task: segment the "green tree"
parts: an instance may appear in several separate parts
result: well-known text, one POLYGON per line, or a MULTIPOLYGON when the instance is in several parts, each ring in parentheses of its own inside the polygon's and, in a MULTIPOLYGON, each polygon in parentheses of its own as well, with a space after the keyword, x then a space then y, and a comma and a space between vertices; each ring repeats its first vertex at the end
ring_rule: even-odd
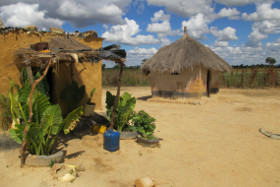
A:
POLYGON ((265 60, 265 62, 273 66, 276 62, 276 59, 272 57, 267 57, 265 60))

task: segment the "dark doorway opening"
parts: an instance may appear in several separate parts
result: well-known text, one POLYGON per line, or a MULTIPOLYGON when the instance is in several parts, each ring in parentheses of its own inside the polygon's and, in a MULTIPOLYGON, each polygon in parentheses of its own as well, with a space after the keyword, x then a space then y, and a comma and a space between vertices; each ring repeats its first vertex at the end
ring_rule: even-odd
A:
POLYGON ((210 89, 211 75, 211 70, 208 70, 207 73, 207 96, 210 97, 210 89))
POLYGON ((54 88, 53 73, 53 67, 50 67, 48 71, 46 76, 46 80, 48 85, 49 99, 50 97, 49 101, 54 104, 55 104, 54 92, 54 88))

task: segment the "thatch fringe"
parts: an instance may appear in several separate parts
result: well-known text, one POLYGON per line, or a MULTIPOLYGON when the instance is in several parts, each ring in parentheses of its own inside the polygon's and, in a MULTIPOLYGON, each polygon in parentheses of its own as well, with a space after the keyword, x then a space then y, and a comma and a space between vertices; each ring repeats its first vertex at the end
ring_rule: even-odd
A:
POLYGON ((27 66, 35 66, 44 68, 49 59, 54 59, 51 64, 62 63, 69 63, 80 62, 78 63, 87 62, 98 62, 103 59, 112 61, 117 62, 124 62, 125 60, 126 54, 125 50, 120 49, 120 46, 112 45, 113 47, 102 48, 97 50, 91 48, 79 42, 73 38, 65 35, 65 38, 51 38, 50 43, 44 42, 40 42, 30 46, 34 49, 28 49, 24 48, 20 49, 15 52, 16 58, 15 62, 18 67, 27 66), (47 50, 43 49, 47 48, 47 50))
POLYGON ((216 71, 225 72, 229 71, 233 68, 229 65, 220 57, 210 49, 199 42, 193 39, 186 35, 175 42, 167 46, 163 47, 150 59, 146 61, 141 67, 143 72, 147 74, 151 72, 159 72, 164 73, 162 72, 178 73, 185 70, 191 70, 198 66, 203 67, 207 69, 216 71))

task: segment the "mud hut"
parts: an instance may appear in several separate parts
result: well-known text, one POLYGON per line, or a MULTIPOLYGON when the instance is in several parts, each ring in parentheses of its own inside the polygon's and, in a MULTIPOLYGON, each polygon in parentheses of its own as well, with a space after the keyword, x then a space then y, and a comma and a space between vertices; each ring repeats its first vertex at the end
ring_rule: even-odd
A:
POLYGON ((21 48, 15 52, 15 63, 20 71, 25 67, 27 69, 25 74, 29 77, 25 80, 29 80, 32 86, 33 77, 41 70, 41 72, 48 67, 48 70, 46 76, 47 91, 49 95, 51 102, 60 105, 64 116, 77 107, 85 104, 92 89, 98 87, 102 80, 96 80, 94 74, 85 64, 92 66, 103 59, 113 61, 117 63, 123 63, 125 60, 126 54, 125 50, 120 49, 120 46, 112 45, 104 48, 100 48, 97 50, 91 48, 86 45, 81 43, 74 39, 74 37, 68 35, 63 37, 51 37, 49 42, 39 42, 31 45, 30 48, 21 48))
MULTIPOLYGON (((28 26, 24 28, 12 27, 6 27, 0 28, 0 69, 1 71, 0 76, 0 80, 1 84, 0 91, 1 94, 7 94, 9 90, 10 81, 9 80, 10 78, 14 80, 17 84, 20 84, 19 79, 21 73, 15 64, 16 60, 15 52, 21 48, 30 48, 30 45, 42 42, 50 42, 51 38, 59 38, 63 39, 68 36, 73 38, 80 43, 84 44, 92 49, 98 49, 102 47, 103 38, 98 37, 95 31, 78 32, 78 31, 72 34, 67 34, 61 29, 54 28, 50 28, 49 31, 38 31, 38 28, 35 26, 28 26)), ((97 88, 94 94, 93 100, 96 104, 96 109, 101 110, 102 87, 102 60, 94 63, 73 63, 74 74, 79 73, 79 80, 83 80, 78 84, 86 85, 86 92, 89 93, 93 88, 97 88)), ((64 79, 63 77, 69 76, 69 64, 65 63, 59 63, 59 65, 54 66, 51 68, 53 72, 59 71, 60 80, 64 79)), ((66 86, 70 84, 70 79, 65 77, 64 83, 66 86)))
POLYGON ((144 62, 141 68, 144 73, 150 76, 151 88, 153 96, 168 97, 199 97, 203 95, 209 96, 212 93, 217 93, 219 89, 219 72, 229 72, 232 68, 225 61, 210 49, 204 45, 188 36, 186 26, 184 32, 184 36, 170 45, 163 47, 150 59, 144 62))

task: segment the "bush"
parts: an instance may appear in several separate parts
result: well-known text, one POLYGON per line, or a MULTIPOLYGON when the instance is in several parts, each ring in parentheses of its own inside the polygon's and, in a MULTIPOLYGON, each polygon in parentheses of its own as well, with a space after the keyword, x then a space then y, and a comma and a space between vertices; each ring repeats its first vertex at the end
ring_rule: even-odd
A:
POLYGON ((146 111, 141 110, 133 116, 132 121, 132 122, 134 125, 135 126, 131 127, 132 129, 137 131, 139 133, 144 137, 148 139, 151 137, 156 127, 155 123, 155 119, 145 112, 146 111))

